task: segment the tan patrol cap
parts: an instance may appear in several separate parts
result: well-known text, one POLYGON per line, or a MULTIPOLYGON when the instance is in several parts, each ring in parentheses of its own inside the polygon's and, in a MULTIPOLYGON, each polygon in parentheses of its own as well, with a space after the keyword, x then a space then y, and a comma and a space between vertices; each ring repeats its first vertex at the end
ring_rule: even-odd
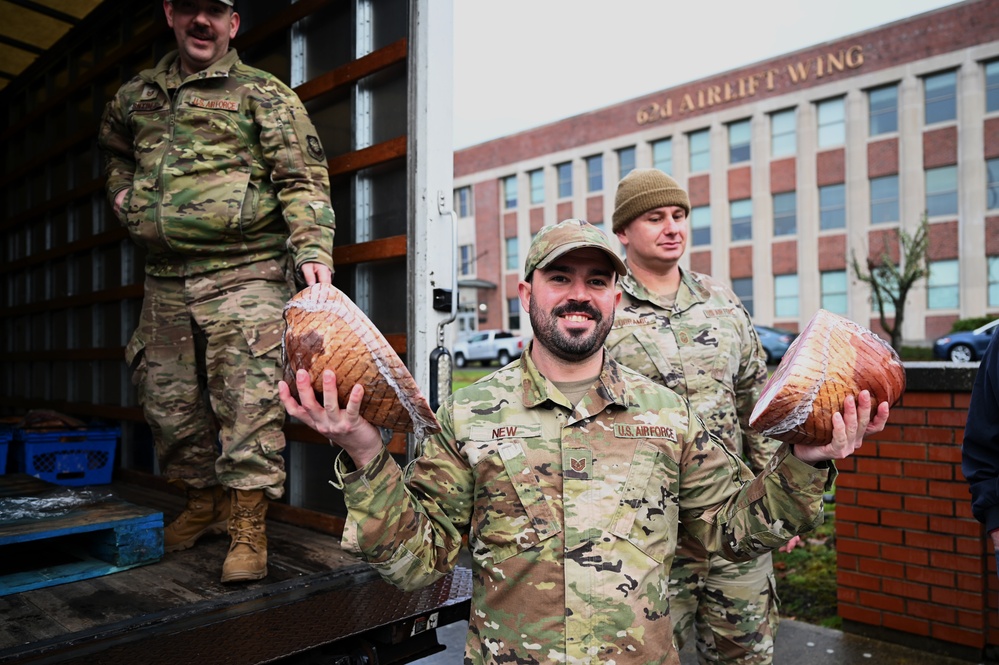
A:
POLYGON ((618 275, 627 275, 627 268, 622 260, 612 249, 605 234, 587 221, 579 219, 567 219, 555 225, 544 227, 536 235, 529 249, 525 264, 525 280, 529 280, 534 270, 538 268, 544 268, 558 258, 571 251, 584 248, 595 248, 604 251, 610 259, 618 275))

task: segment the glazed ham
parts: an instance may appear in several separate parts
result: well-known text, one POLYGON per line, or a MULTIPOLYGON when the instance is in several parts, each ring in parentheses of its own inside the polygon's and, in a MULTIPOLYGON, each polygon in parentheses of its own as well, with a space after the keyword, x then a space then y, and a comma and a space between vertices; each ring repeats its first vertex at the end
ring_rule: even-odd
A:
POLYGON ((331 369, 336 375, 339 406, 344 408, 355 383, 364 386, 360 415, 373 424, 396 431, 413 432, 420 438, 440 431, 440 426, 411 374, 384 337, 358 307, 337 288, 327 284, 316 284, 301 291, 287 303, 283 314, 287 325, 283 342, 285 380, 297 397, 294 376, 299 368, 309 372, 317 397, 322 398, 322 374, 325 369, 331 369))
POLYGON ((846 397, 868 389, 872 397, 872 414, 880 402, 885 401, 892 405, 900 398, 905 388, 905 371, 897 354, 891 346, 877 335, 848 319, 824 310, 819 310, 792 344, 775 371, 763 388, 762 394, 750 417, 750 425, 760 433, 793 444, 822 446, 832 441, 832 417, 835 412, 841 411, 846 397))

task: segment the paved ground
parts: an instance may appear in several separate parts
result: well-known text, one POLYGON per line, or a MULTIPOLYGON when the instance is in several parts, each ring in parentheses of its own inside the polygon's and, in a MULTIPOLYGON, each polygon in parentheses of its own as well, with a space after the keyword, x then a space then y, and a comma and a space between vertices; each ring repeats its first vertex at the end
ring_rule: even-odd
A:
MULTIPOLYGON (((774 665, 969 665, 969 661, 950 658, 894 644, 800 622, 784 619, 781 623, 775 650, 774 665)), ((420 665, 461 665, 467 622, 458 622, 438 629, 438 639, 448 647, 444 652, 414 662, 420 665)), ((697 665, 697 660, 693 648, 689 645, 681 654, 682 665, 697 665)))

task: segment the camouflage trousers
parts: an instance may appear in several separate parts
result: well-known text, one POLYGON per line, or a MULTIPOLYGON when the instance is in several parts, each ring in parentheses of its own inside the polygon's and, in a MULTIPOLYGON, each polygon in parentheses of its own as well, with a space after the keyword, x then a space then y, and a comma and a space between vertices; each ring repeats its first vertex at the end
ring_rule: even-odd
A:
POLYGON ((168 479, 182 481, 194 487, 221 485, 242 489, 264 489, 270 498, 281 498, 285 479, 283 426, 286 413, 278 397, 277 384, 282 377, 281 344, 284 330, 283 307, 292 294, 284 266, 272 260, 227 271, 178 278, 146 277, 144 300, 139 324, 125 352, 139 400, 153 433, 161 473, 168 479))
POLYGON ((691 630, 695 631, 698 663, 734 663, 771 664, 773 660, 773 644, 779 620, 779 603, 776 593, 771 553, 747 562, 733 563, 717 555, 708 554, 698 542, 682 530, 670 574, 670 611, 677 648, 682 649, 691 630))

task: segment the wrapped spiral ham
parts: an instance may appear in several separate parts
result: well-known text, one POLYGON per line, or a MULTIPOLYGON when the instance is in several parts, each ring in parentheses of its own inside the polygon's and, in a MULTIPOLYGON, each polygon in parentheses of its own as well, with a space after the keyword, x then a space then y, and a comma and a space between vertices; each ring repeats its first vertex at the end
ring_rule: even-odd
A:
POLYGON ((434 414, 409 371, 384 337, 358 307, 337 288, 327 284, 315 284, 296 294, 285 306, 284 317, 287 324, 283 340, 286 381, 297 398, 295 374, 298 369, 308 370, 318 398, 322 399, 322 373, 328 368, 336 374, 339 406, 345 407, 353 386, 360 383, 365 389, 359 414, 374 425, 398 431, 413 432, 420 438, 441 431, 434 414))
POLYGON ((841 316, 820 309, 812 318, 803 331, 791 344, 777 368, 764 387, 761 396, 750 417, 750 425, 760 433, 792 444, 821 446, 832 442, 832 414, 841 412, 846 397, 868 389, 872 398, 872 417, 881 401, 894 405, 905 390, 905 371, 899 357, 890 345, 871 331, 841 316))

